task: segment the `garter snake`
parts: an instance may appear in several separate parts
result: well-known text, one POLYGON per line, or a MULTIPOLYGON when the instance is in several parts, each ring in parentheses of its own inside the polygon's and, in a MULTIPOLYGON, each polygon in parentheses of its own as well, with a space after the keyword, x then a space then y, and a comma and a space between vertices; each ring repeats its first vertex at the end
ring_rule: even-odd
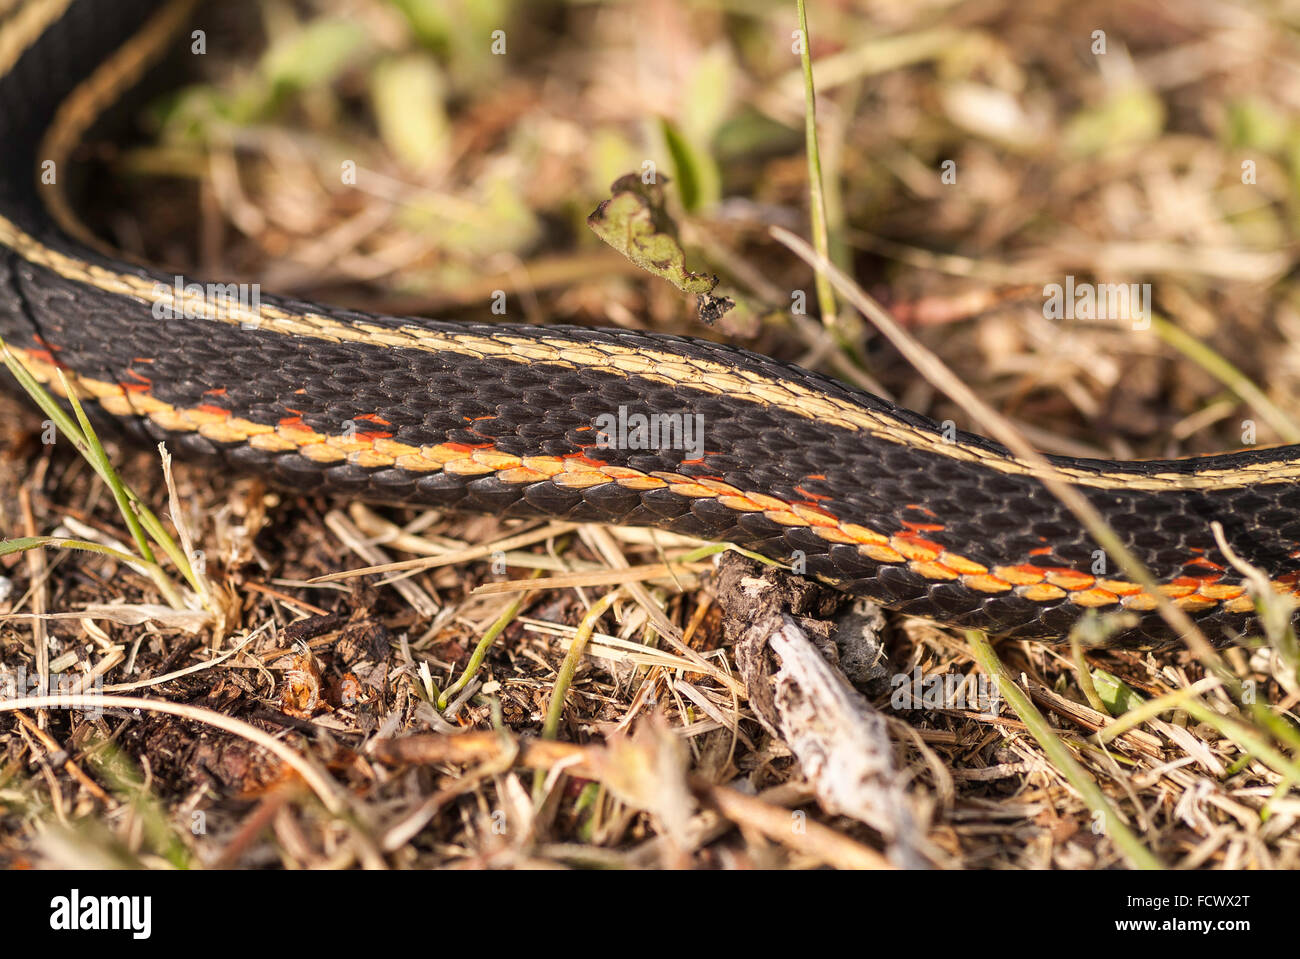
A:
MULTIPOLYGON (((144 70, 149 37, 160 36, 179 7, 145 0, 12 0, 0 6, 0 332, 29 370, 48 385, 61 368, 88 404, 138 437, 166 441, 174 451, 269 477, 283 486, 379 501, 655 527, 737 543, 903 612, 1016 637, 1060 640, 1086 610, 1130 610, 1138 623, 1113 638, 1114 645, 1155 645, 1172 639, 1149 593, 1120 576, 1073 516, 1043 487, 1039 469, 976 435, 946 432, 924 417, 824 376, 733 347, 695 339, 622 330, 441 321, 370 315, 263 294, 248 301, 117 259, 69 223, 50 180, 89 121, 144 70)), ((1278 591, 1295 592, 1300 571, 1300 446, 1178 460, 1125 462, 1048 457, 1048 469, 1083 492, 1175 601, 1216 641, 1225 643, 1252 625, 1253 601, 1211 534, 1211 521, 1220 521, 1231 549, 1267 574, 1278 591)))

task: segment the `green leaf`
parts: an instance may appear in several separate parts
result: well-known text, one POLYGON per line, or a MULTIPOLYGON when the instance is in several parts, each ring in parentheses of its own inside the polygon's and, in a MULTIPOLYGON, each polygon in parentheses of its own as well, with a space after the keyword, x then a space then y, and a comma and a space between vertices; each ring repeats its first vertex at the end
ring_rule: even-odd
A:
POLYGON ((716 164, 707 151, 698 148, 669 120, 661 119, 660 124, 663 137, 672 161, 683 208, 688 212, 696 212, 717 202, 720 195, 720 175, 716 164))
POLYGON ((1164 106, 1159 97, 1145 88, 1134 86, 1115 93, 1099 104, 1076 113, 1066 125, 1064 136, 1068 148, 1075 156, 1089 156, 1153 141, 1161 134, 1165 120, 1164 106))
POLYGON ((1118 716, 1145 702, 1144 698, 1120 679, 1112 674, 1100 669, 1094 669, 1091 674, 1096 692, 1112 716, 1118 716))
POLYGON ((1286 142, 1290 128, 1287 117, 1266 101, 1256 97, 1245 97, 1228 104, 1227 110, 1225 135, 1227 146, 1273 153, 1281 149, 1286 142))
POLYGON ((121 562, 133 565, 139 565, 143 562, 139 558, 107 546, 86 541, 48 536, 40 536, 0 540, 0 556, 23 552, 38 548, 46 547, 83 550, 111 557, 121 562))
POLYGON ((322 19, 308 24, 301 30, 274 44, 262 58, 262 72, 273 88, 279 91, 293 91, 320 87, 332 81, 350 65, 365 41, 365 32, 358 24, 342 19, 322 19))
POLYGON ((445 156, 450 138, 449 125, 444 107, 445 86, 441 70, 431 54, 414 53, 384 61, 375 67, 371 77, 371 97, 381 138, 396 158, 410 170, 423 170, 435 165, 445 156))
POLYGON ((710 142, 732 109, 736 71, 730 48, 725 44, 715 44, 696 62, 686 83, 688 94, 681 106, 678 118, 682 131, 693 142, 704 145, 710 142))

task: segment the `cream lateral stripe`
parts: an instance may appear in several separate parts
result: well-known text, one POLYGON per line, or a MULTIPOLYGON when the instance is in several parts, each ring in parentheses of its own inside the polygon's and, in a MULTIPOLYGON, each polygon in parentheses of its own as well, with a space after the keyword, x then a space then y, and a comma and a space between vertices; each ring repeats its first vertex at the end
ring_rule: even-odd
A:
MULTIPOLYGON (((71 153, 97 118, 125 92, 135 85, 169 40, 183 25, 194 9, 198 0, 171 0, 108 58, 61 103, 51 124, 43 137, 39 153, 41 161, 53 161, 57 170, 63 170, 71 153)), ((74 213, 67 199, 64 177, 56 177, 54 183, 46 185, 40 194, 49 212, 63 230, 89 246, 116 258, 121 254, 92 234, 74 213)))
POLYGON ((30 0, 18 7, 17 13, 0 29, 0 76, 7 74, 26 50, 56 21, 60 18, 70 5, 73 0, 30 0))
POLYGON ((3 29, 6 22, 15 9, 22 5, 22 0, 0 0, 0 29, 3 29))
MULTIPOLYGON (((574 343, 539 328, 535 336, 513 331, 492 336, 475 333, 444 333, 412 325, 391 328, 362 321, 350 325, 317 313, 294 314, 265 304, 252 311, 239 303, 218 299, 210 302, 200 288, 184 290, 178 298, 174 287, 145 278, 94 266, 45 246, 5 218, 0 216, 0 241, 29 261, 73 281, 152 304, 159 304, 180 315, 328 341, 459 354, 476 358, 496 357, 521 363, 542 362, 601 369, 613 375, 634 375, 711 394, 726 393, 745 401, 777 407, 793 415, 850 430, 862 430, 882 440, 1015 475, 1038 476, 1040 471, 1024 461, 939 437, 853 403, 826 396, 797 383, 767 379, 748 371, 737 371, 721 364, 660 350, 634 349, 606 343, 574 343)), ((1208 469, 1187 473, 1143 474, 1098 472, 1059 466, 1053 471, 1063 481, 1090 488, 1145 491, 1210 489, 1292 481, 1300 477, 1300 461, 1278 460, 1239 469, 1208 469)))

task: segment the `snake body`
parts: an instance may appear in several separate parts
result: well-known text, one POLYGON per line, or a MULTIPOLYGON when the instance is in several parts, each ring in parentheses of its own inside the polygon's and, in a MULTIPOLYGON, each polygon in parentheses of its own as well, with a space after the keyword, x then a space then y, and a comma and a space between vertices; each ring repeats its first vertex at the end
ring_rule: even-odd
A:
MULTIPOLYGON (((1137 622, 1111 637, 1113 645, 1150 646, 1176 639, 1155 612, 1155 598, 1124 576, 1040 481, 1039 469, 980 436, 948 432, 924 417, 827 377, 730 346, 688 338, 620 330, 449 322, 371 315, 268 295, 246 303, 108 255, 53 217, 46 160, 108 96, 96 87, 124 81, 133 68, 114 59, 164 14, 153 0, 32 0, 0 9, 0 334, 39 381, 55 385, 60 368, 86 403, 136 436, 295 488, 376 501, 656 527, 748 547, 846 590, 911 614, 1016 637, 1059 641, 1087 610, 1132 612, 1137 622)), ((1118 462, 1048 457, 1050 469, 1080 489, 1171 596, 1216 643, 1253 628, 1253 601, 1210 530, 1217 519, 1233 552, 1265 572, 1278 591, 1294 592, 1300 573, 1300 446, 1171 461, 1118 462)))

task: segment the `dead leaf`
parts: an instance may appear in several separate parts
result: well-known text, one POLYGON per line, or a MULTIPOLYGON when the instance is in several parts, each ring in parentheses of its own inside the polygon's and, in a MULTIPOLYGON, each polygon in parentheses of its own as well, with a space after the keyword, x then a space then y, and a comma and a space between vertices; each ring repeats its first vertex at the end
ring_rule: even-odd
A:
POLYGON ((668 179, 660 175, 648 184, 638 174, 627 174, 611 184, 611 198, 602 202, 587 220, 589 226, 604 241, 647 272, 667 280, 680 290, 698 296, 700 316, 705 322, 712 323, 734 304, 729 298, 711 295, 719 280, 715 275, 688 271, 685 267, 685 253, 678 239, 676 225, 665 210, 662 184, 668 179))

